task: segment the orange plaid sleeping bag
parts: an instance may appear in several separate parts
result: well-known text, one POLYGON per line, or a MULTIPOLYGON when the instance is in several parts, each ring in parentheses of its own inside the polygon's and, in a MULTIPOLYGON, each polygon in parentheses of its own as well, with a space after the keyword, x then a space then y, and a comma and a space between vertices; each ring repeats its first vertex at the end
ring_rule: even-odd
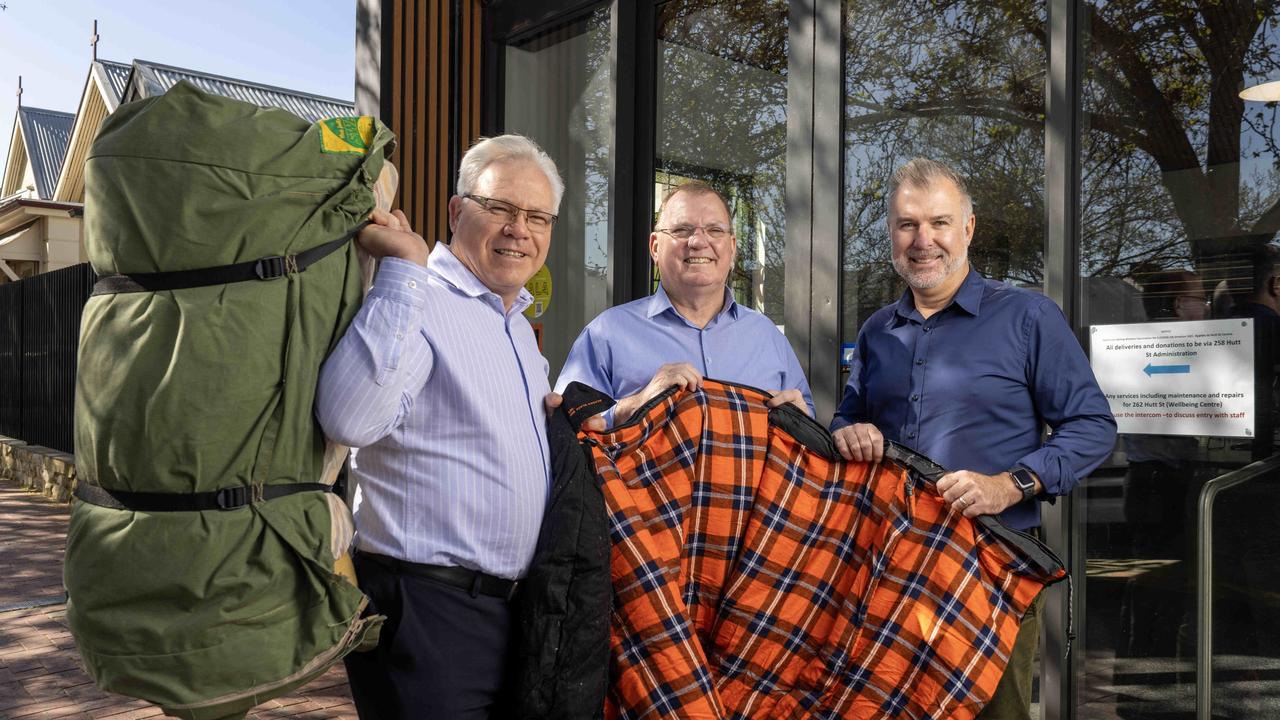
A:
POLYGON ((1060 562, 1033 539, 985 517, 977 523, 949 511, 931 487, 941 469, 898 445, 890 453, 915 469, 889 461, 877 465, 837 461, 826 430, 790 405, 768 411, 765 392, 707 380, 700 392, 668 391, 623 425, 603 433, 582 432, 603 491, 610 522, 613 599, 610 688, 605 715, 624 718, 972 718, 991 696, 1005 667, 1023 614, 1043 587, 1066 576, 1060 562))

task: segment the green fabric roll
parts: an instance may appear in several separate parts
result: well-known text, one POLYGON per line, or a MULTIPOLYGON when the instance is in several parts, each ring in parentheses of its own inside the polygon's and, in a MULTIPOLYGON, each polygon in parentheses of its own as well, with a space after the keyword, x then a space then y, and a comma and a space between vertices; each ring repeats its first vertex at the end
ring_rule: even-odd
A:
MULTIPOLYGON (((365 596, 334 570, 334 533, 347 509, 325 492, 303 492, 229 511, 135 512, 76 502, 71 517, 65 566, 69 625, 90 674, 106 690, 143 698, 180 717, 213 718, 234 715, 306 683, 360 644, 376 639, 380 618, 361 618, 365 596)), ((188 493, 235 487, 324 482, 325 440, 312 412, 318 369, 357 311, 363 295, 355 248, 352 242, 303 271, 279 278, 167 291, 92 296, 83 314, 77 379, 76 450, 79 480, 111 490, 188 493)), ((85 244, 89 260, 98 275, 188 270, 295 254, 349 234, 374 208, 373 185, 395 140, 377 120, 347 118, 311 124, 289 113, 206 94, 181 82, 165 95, 123 105, 104 121, 86 162, 85 244)))

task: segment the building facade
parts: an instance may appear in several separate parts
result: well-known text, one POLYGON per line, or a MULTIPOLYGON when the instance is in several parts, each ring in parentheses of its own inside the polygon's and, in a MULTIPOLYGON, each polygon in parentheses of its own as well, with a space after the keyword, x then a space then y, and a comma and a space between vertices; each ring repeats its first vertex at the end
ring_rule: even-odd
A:
POLYGON ((821 421, 830 419, 845 380, 843 357, 868 315, 903 292, 889 262, 884 196, 891 169, 914 155, 946 161, 968 176, 978 219, 970 259, 984 275, 1043 292, 1064 309, 1112 402, 1123 433, 1110 459, 1070 497, 1046 507, 1046 532, 1073 570, 1074 592, 1056 588, 1049 597, 1039 698, 1044 718, 1280 717, 1280 547, 1274 520, 1277 497, 1273 322, 1265 309, 1280 289, 1266 254, 1280 227, 1280 125, 1275 102, 1244 100, 1240 90, 1280 76, 1280 9, 1277 2, 1005 0, 648 0, 584 1, 366 0, 359 4, 357 106, 386 120, 401 135, 402 205, 429 240, 446 236, 445 206, 458 156, 476 136, 516 131, 532 136, 555 158, 568 185, 548 262, 551 286, 538 325, 554 378, 580 328, 604 308, 646 295, 654 282, 646 244, 662 189, 687 179, 707 180, 726 192, 734 207, 739 261, 730 279, 738 300, 765 313, 785 332, 807 371, 821 421))

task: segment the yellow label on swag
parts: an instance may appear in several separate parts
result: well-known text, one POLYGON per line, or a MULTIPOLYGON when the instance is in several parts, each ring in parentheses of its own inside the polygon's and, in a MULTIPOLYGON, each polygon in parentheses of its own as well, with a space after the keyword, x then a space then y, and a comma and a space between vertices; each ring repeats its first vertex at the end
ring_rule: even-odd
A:
POLYGON ((374 122, 372 117, 361 116, 359 117, 339 117, 320 121, 321 137, 321 150, 325 153, 345 153, 366 154, 374 134, 374 122))

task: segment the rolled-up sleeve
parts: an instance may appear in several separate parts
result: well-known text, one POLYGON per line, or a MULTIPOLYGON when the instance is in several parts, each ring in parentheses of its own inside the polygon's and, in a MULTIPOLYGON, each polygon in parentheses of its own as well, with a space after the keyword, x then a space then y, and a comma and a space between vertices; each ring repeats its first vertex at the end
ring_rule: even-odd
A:
POLYGON ((382 262, 371 290, 364 304, 322 368, 317 389, 316 412, 318 419, 328 438, 352 447, 363 447, 383 438, 400 424, 431 371, 433 354, 422 328, 428 270, 414 262, 388 257, 382 262))
POLYGON ((1064 495, 1069 493, 1081 479, 1099 466, 1113 450, 1116 439, 1116 423, 1083 350, 1057 306, 1045 301, 1028 314, 1027 341, 1027 371, 1039 414, 1052 431, 1041 447, 1018 460, 1017 464, 1032 470, 1042 481, 1046 495, 1064 495))

